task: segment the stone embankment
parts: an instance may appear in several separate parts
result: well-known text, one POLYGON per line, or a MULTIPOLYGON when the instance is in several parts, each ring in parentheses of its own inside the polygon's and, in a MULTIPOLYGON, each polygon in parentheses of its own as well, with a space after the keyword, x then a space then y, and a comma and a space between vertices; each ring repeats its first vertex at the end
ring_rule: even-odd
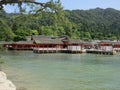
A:
POLYGON ((9 80, 7 78, 6 74, 4 72, 0 71, 0 90, 16 90, 16 86, 9 80))

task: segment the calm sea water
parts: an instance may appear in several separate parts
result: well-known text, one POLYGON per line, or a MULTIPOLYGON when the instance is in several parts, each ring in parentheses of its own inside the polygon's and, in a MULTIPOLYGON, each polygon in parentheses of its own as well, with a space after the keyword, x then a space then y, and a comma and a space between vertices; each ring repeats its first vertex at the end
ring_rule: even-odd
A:
POLYGON ((6 62, 2 65, 4 71, 6 72, 9 79, 13 81, 13 83, 18 87, 16 88, 21 88, 23 87, 27 89, 28 90, 120 90, 120 55, 110 56, 106 55, 84 54, 34 54, 33 52, 9 51, 10 52, 6 52, 0 53, 2 60, 2 61, 6 62))

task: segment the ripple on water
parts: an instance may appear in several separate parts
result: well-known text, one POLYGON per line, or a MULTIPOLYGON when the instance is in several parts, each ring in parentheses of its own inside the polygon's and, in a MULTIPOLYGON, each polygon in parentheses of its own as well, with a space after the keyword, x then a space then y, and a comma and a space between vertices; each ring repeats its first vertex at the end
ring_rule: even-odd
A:
POLYGON ((19 87, 23 88, 22 87, 28 90, 119 90, 120 86, 119 87, 120 78, 119 80, 120 70, 120 59, 119 61, 120 56, 119 55, 113 56, 98 55, 86 54, 34 54, 31 52, 23 52, 18 51, 14 52, 7 52, 2 54, 2 60, 3 58, 5 63, 3 66, 5 71, 8 75, 8 78, 14 82, 19 89, 19 87))

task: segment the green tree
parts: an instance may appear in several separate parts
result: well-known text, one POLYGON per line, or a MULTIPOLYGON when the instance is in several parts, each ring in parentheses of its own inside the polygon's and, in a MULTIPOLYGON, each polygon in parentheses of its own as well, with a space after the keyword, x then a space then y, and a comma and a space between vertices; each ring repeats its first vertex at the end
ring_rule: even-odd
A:
POLYGON ((10 27, 6 24, 6 21, 0 20, 0 40, 3 41, 9 41, 14 40, 12 39, 16 36, 15 35, 12 31, 10 27))

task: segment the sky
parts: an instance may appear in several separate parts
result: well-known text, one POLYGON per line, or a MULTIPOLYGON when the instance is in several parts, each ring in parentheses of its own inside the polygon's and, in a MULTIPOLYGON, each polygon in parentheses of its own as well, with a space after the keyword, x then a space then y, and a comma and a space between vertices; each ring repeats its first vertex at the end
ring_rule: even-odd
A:
MULTIPOLYGON (((63 9, 75 10, 76 9, 85 10, 97 8, 97 7, 105 9, 106 8, 113 8, 119 10, 120 10, 120 0, 61 0, 62 6, 65 8, 63 9)), ((16 6, 15 8, 11 7, 8 5, 5 7, 5 9, 7 12, 11 12, 13 11, 16 12, 14 11, 18 9, 16 6)), ((36 0, 39 1, 44 1, 45 2, 50 0, 36 0)))
POLYGON ((104 9, 107 8, 113 8, 119 10, 120 10, 120 0, 61 0, 62 2, 62 7, 63 5, 64 9, 68 9, 72 10, 77 9, 81 9, 85 10, 92 9, 99 7, 104 9))

